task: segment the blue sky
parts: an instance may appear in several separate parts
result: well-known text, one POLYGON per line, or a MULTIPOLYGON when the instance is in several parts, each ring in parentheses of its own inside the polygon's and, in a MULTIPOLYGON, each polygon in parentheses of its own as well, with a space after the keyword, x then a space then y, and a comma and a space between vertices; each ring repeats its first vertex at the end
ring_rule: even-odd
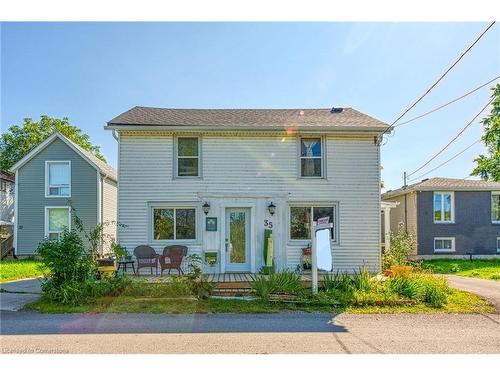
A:
MULTIPOLYGON (((103 130, 106 121, 135 105, 168 107, 211 108, 292 108, 350 106, 384 121, 391 122, 439 76, 477 36, 486 27, 486 23, 103 23, 2 23, 1 28, 1 126, 3 132, 10 124, 21 124, 24 117, 38 118, 43 114, 56 117, 66 116, 90 135, 93 142, 100 144, 109 163, 116 166, 116 143, 109 132, 103 130)), ((400 128, 382 149, 383 178, 388 188, 400 187, 402 171, 412 171, 452 138, 487 102, 490 94, 486 87, 465 99, 421 120, 400 128)), ((409 114, 410 118, 454 98, 500 74, 500 26, 495 25, 464 59, 430 95, 409 114)), ((484 149, 478 144, 460 157, 429 176, 466 177, 473 166, 472 159, 484 149)), ((447 159, 480 137, 482 126, 477 123, 468 129, 460 139, 422 173, 447 159)))

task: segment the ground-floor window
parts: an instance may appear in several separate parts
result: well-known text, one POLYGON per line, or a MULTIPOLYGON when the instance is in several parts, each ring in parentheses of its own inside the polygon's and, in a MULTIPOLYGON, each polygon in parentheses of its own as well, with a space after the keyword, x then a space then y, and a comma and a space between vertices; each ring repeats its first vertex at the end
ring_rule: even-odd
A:
POLYGON ((152 208, 153 238, 155 240, 192 240, 196 239, 196 208, 179 208, 157 207, 152 208))
POLYGON ((290 239, 295 240, 311 240, 311 220, 316 221, 320 218, 328 217, 330 223, 333 223, 333 227, 330 234, 332 241, 337 241, 337 221, 336 217, 337 205, 335 204, 325 206, 321 205, 294 206, 290 207, 290 239))
POLYGON ((453 237, 437 237, 435 238, 434 239, 434 252, 454 252, 455 250, 455 238, 453 237))
POLYGON ((500 252, 500 237, 497 237, 497 252, 500 252))
POLYGON ((66 227, 70 231, 71 223, 71 216, 69 207, 46 207, 45 212, 45 236, 52 240, 58 240, 61 234, 66 227))

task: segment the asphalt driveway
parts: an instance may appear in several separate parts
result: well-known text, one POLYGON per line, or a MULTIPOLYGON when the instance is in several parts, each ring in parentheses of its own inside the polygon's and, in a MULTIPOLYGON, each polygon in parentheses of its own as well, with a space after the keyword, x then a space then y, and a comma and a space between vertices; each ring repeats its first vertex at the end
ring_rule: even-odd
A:
POLYGON ((27 279, 25 280, 13 281, 0 283, 0 287, 1 291, 0 296, 0 310, 15 311, 22 309, 27 304, 35 301, 40 298, 41 288, 41 279, 27 279))
POLYGON ((475 278, 458 276, 454 275, 444 275, 448 281, 450 286, 459 289, 474 293, 486 299, 492 303, 495 307, 498 313, 500 314, 500 282, 493 280, 488 280, 475 278))

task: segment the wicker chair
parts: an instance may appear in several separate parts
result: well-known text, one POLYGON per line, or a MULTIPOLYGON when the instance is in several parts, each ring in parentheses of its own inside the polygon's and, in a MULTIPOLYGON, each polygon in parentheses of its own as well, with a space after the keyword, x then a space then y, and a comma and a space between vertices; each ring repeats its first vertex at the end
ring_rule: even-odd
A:
POLYGON ((178 245, 172 245, 164 248, 163 255, 158 257, 162 276, 164 270, 168 269, 170 275, 171 269, 176 269, 180 275, 184 273, 181 268, 181 264, 183 259, 187 254, 187 250, 188 250, 186 246, 178 245), (166 258, 169 258, 169 262, 166 261, 166 258))
POLYGON ((137 271, 136 269, 137 274, 141 274, 139 273, 140 268, 151 268, 151 274, 153 274, 153 268, 158 272, 157 264, 158 260, 158 256, 153 248, 149 246, 145 245, 139 245, 134 250, 134 255, 137 260, 137 271))

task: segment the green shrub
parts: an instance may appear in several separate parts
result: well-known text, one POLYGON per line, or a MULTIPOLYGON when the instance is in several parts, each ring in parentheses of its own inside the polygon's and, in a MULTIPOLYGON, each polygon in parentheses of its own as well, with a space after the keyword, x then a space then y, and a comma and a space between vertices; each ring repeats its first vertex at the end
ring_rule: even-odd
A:
POLYGON ((384 251, 382 255, 382 266, 384 270, 391 268, 393 266, 404 266, 409 264, 408 256, 411 254, 416 252, 416 245, 415 241, 411 235, 407 233, 402 225, 400 225, 397 234, 391 233, 390 238, 390 251, 384 251))
POLYGON ((50 278, 55 286, 65 283, 82 282, 94 278, 96 274, 97 264, 91 255, 85 249, 82 241, 76 232, 64 230, 58 240, 53 240, 45 239, 38 245, 37 252, 45 268, 49 270, 50 278))
POLYGON ((500 272, 496 272, 498 273, 493 273, 490 277, 490 279, 496 280, 500 280, 500 272))

